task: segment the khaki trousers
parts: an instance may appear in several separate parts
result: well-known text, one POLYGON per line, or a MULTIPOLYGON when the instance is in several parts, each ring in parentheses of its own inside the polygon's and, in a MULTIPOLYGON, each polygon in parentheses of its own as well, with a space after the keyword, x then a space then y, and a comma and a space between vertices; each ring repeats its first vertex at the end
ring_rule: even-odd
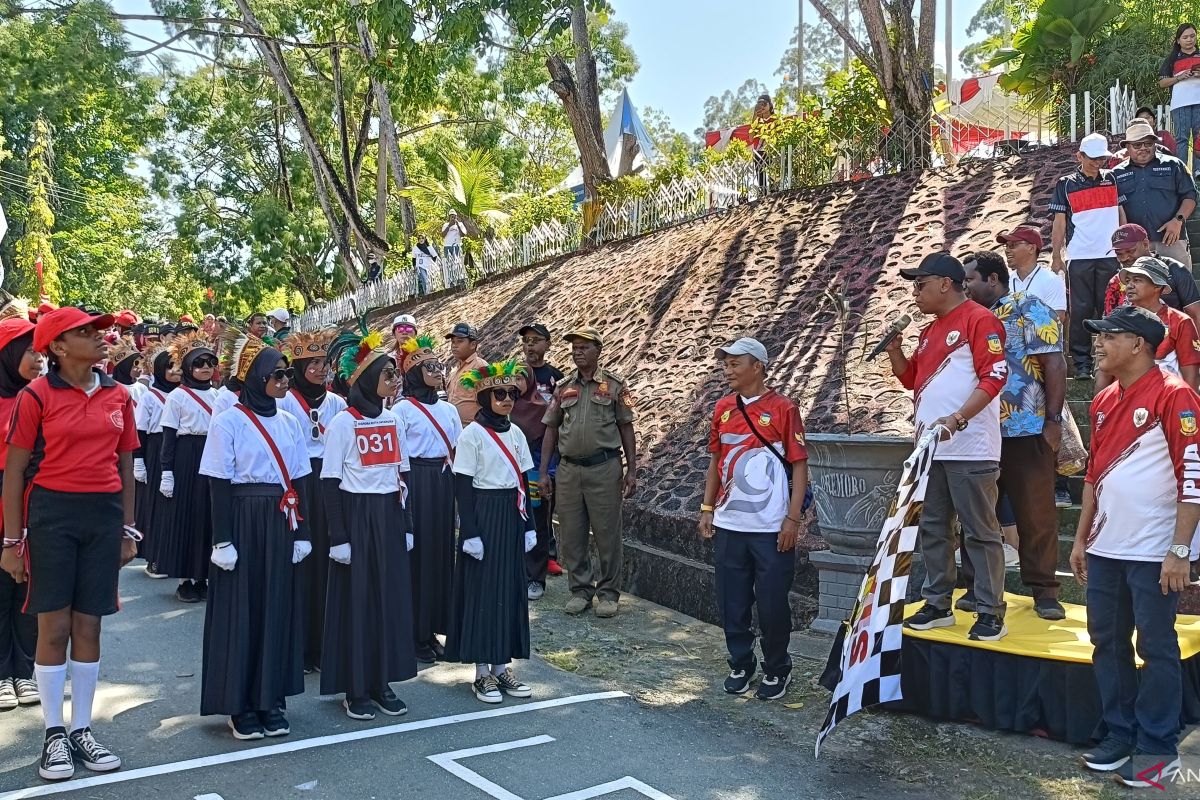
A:
POLYGON ((570 591, 573 595, 592 599, 595 595, 601 600, 618 600, 623 558, 621 508, 623 470, 622 459, 617 457, 595 466, 583 467, 562 460, 558 468, 555 495, 555 509, 558 519, 558 544, 562 565, 568 574, 570 591), (591 562, 588 546, 589 531, 594 535, 600 568, 596 571, 591 562))

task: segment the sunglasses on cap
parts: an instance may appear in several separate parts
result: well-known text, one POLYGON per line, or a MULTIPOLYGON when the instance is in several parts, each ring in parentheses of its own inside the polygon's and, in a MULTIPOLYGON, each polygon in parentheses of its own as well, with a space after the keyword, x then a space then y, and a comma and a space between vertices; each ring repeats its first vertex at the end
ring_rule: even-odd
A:
POLYGON ((519 390, 515 389, 494 389, 493 392, 496 399, 508 399, 514 401, 514 402, 520 398, 521 394, 519 390))
POLYGON ((270 378, 278 382, 286 379, 290 380, 294 377, 295 371, 293 367, 288 367, 284 368, 277 368, 270 373, 270 378))

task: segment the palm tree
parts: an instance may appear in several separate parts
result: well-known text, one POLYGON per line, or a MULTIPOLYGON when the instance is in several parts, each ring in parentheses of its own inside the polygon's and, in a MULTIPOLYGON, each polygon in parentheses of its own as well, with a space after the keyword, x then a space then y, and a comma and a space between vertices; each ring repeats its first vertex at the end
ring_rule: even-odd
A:
POLYGON ((489 152, 477 149, 462 153, 443 154, 446 170, 446 179, 429 178, 420 182, 412 179, 403 194, 430 205, 456 212, 467 228, 469 237, 480 238, 482 234, 481 227, 494 226, 506 220, 508 215, 500 210, 505 199, 500 172, 489 152))

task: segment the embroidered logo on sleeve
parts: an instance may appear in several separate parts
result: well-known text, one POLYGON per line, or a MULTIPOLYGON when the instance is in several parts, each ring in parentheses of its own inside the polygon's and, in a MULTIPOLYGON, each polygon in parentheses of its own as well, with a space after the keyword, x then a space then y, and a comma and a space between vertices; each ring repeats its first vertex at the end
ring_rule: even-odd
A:
POLYGON ((992 354, 998 354, 1002 352, 1003 347, 999 336, 995 333, 987 335, 987 341, 988 351, 992 354))
POLYGON ((1180 430, 1183 435, 1188 436, 1195 436, 1198 430, 1197 426, 1196 415, 1192 410, 1180 412, 1180 430))

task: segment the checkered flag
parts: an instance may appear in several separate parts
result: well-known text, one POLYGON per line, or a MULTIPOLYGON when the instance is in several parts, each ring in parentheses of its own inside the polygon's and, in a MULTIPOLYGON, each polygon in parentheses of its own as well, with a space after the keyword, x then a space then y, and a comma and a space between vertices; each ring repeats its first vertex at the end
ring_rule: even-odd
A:
POLYGON ((896 498, 879 537, 874 558, 864 578, 851 616, 842 625, 830 656, 831 666, 836 652, 839 656, 836 677, 825 684, 836 682, 827 715, 816 740, 815 753, 819 758, 821 744, 839 722, 863 708, 901 698, 901 657, 903 616, 921 509, 940 427, 921 436, 915 450, 904 463, 896 498))

